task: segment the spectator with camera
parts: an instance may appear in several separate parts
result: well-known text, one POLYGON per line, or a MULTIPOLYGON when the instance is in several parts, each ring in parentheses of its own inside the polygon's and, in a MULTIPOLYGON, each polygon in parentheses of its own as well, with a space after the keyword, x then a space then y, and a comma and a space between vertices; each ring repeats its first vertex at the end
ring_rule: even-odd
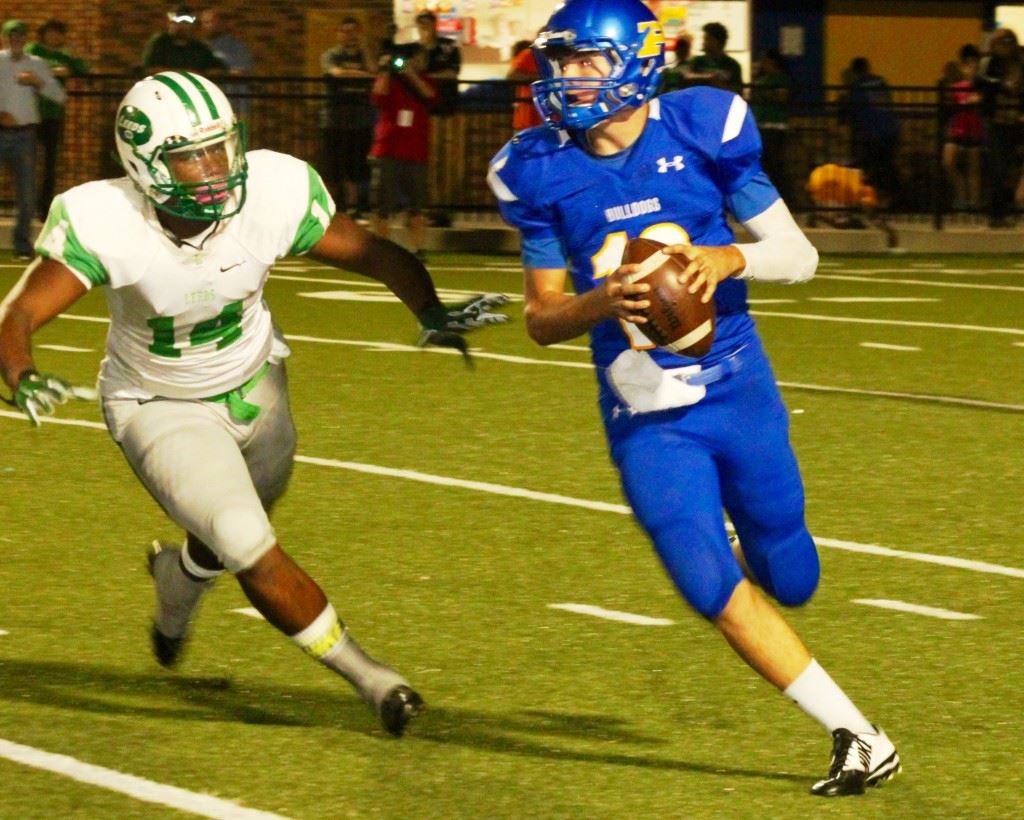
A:
POLYGON ((429 57, 425 50, 396 47, 391 52, 380 55, 378 72, 371 91, 371 100, 378 114, 370 156, 372 165, 372 186, 376 212, 372 221, 374 231, 383 238, 388 238, 391 216, 403 211, 407 214, 408 248, 422 259, 426 225, 423 210, 428 200, 427 167, 430 152, 431 110, 439 95, 434 81, 425 74, 429 57))

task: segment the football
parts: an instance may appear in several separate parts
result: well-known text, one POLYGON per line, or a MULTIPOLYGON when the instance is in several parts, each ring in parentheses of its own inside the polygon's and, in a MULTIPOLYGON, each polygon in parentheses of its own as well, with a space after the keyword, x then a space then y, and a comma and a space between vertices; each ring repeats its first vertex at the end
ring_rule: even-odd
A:
POLYGON ((641 264, 640 270, 628 277, 631 283, 641 282, 650 285, 651 289, 645 296, 651 303, 649 308, 641 312, 649 321, 637 327, 656 345, 687 357, 700 357, 708 353, 713 342, 715 323, 715 307, 713 299, 706 303, 701 302, 701 292, 690 294, 686 283, 681 282, 678 275, 685 269, 686 261, 678 256, 669 256, 660 251, 666 244, 651 239, 637 238, 628 243, 623 255, 622 264, 641 264))

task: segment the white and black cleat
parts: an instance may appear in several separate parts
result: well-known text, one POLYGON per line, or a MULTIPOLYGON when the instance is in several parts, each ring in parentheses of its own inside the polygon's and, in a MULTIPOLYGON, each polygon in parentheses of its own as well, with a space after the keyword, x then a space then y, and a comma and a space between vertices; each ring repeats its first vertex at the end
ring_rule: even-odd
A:
POLYGON ((844 728, 833 730, 833 748, 829 771, 826 778, 814 784, 810 790, 813 795, 829 797, 863 794, 868 787, 878 786, 892 778, 902 770, 901 761, 894 745, 883 731, 875 727, 875 733, 854 733, 844 728))
MULTIPOLYGON (((166 668, 174 668, 180 659, 186 641, 185 637, 171 637, 163 634, 158 628, 155 621, 151 625, 150 633, 152 650, 155 658, 160 665, 166 668)), ((158 540, 154 540, 148 549, 146 557, 148 571, 158 589, 159 596, 158 564, 171 561, 176 562, 180 560, 180 547, 162 542, 158 540)))
POLYGON ((400 737, 404 734, 407 724, 426 708, 422 697, 408 685, 403 684, 394 687, 386 694, 379 704, 378 711, 382 726, 393 736, 400 737))

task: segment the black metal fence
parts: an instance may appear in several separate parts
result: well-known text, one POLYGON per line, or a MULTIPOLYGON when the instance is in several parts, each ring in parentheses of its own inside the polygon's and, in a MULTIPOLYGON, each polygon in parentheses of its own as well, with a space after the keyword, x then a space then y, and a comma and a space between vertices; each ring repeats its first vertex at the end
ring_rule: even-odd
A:
MULTIPOLYGON (((900 128, 892 146, 893 164, 885 179, 871 180, 881 191, 874 204, 856 194, 841 197, 845 183, 807 188, 815 169, 828 165, 849 168, 863 151, 855 142, 843 87, 824 87, 796 93, 785 109, 785 128, 765 129, 766 151, 773 150, 776 181, 794 210, 826 218, 829 212, 857 211, 863 208, 928 217, 940 225, 955 205, 949 170, 943 168, 942 160, 949 109, 941 87, 893 87, 886 108, 894 114, 900 128)), ((512 134, 513 86, 502 81, 460 83, 460 105, 452 115, 434 117, 429 179, 432 205, 441 210, 487 210, 495 207, 486 183, 487 162, 512 134)), ((328 93, 321 77, 253 77, 244 78, 232 98, 245 100, 251 147, 280 150, 318 164, 321 148, 319 117, 328 93)), ((64 141, 58 172, 58 191, 94 178, 121 174, 113 155, 113 121, 117 103, 136 77, 115 75, 94 75, 70 81, 64 141)), ((970 209, 983 218, 994 186, 1016 186, 1017 179, 987 179, 983 193, 970 209)), ((8 176, 0 195, 9 205, 13 197, 8 176)), ((985 145, 977 149, 984 158, 985 145)))

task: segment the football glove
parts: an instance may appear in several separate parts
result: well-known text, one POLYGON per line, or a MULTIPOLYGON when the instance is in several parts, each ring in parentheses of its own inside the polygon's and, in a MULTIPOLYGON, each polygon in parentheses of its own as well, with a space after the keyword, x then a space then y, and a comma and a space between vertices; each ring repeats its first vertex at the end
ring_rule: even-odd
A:
POLYGON ((445 305, 448 316, 446 322, 446 329, 462 331, 484 326, 505 323, 510 319, 507 315, 491 312, 491 308, 501 306, 509 302, 509 297, 504 294, 496 293, 487 293, 478 295, 459 303, 445 305))
POLYGON ((40 426, 40 415, 52 415, 57 405, 64 404, 70 399, 94 400, 98 397, 96 391, 90 388, 74 386, 65 380, 53 374, 40 374, 32 369, 21 376, 9 403, 23 411, 34 426, 40 426))

